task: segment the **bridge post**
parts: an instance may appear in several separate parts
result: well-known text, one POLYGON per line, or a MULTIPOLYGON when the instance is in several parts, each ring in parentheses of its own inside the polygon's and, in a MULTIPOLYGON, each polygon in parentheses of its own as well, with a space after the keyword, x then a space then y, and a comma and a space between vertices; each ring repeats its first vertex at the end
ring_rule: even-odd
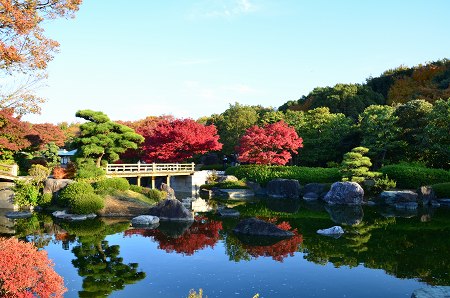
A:
POLYGON ((156 179, 155 176, 151 176, 151 188, 154 189, 156 188, 155 179, 156 179))
POLYGON ((156 172, 156 165, 153 161, 152 166, 152 171, 155 172, 156 172))
POLYGON ((19 165, 15 164, 13 165, 12 166, 11 171, 11 175, 13 176, 17 176, 18 174, 18 166, 19 165))
POLYGON ((166 182, 167 186, 171 187, 170 186, 170 177, 172 176, 168 175, 166 180, 167 184, 166 182))
POLYGON ((137 176, 137 186, 141 186, 141 176, 137 176))

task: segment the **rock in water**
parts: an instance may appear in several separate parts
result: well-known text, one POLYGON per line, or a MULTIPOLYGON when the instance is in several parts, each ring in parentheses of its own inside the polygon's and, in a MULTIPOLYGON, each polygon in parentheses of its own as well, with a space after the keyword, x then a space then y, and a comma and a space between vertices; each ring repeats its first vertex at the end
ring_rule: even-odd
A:
POLYGON ((184 221, 193 221, 194 219, 192 213, 185 207, 184 207, 182 203, 176 199, 165 199, 149 210, 149 215, 157 216, 161 220, 184 221))
POLYGON ((421 288, 414 291, 411 297, 412 298, 446 298, 450 297, 450 287, 448 286, 434 286, 436 287, 431 287, 421 288))
POLYGON ((164 183, 162 183, 160 187, 160 190, 165 192, 167 193, 167 197, 165 198, 170 199, 176 199, 175 195, 175 191, 168 185, 164 183))
POLYGON ((238 234, 256 236, 261 236, 276 237, 285 238, 290 237, 294 235, 292 232, 284 230, 279 228, 275 225, 271 223, 261 220, 254 218, 250 218, 241 221, 233 230, 234 233, 238 234))
POLYGON ((155 216, 149 215, 139 215, 141 216, 134 217, 131 221, 132 225, 135 226, 148 226, 155 225, 159 223, 159 218, 155 216))
POLYGON ((12 212, 7 212, 5 215, 5 217, 9 218, 14 219, 28 218, 32 216, 32 213, 29 211, 10 211, 12 212))
POLYGON ((412 191, 407 190, 403 190, 401 191, 384 191, 380 194, 380 198, 384 201, 385 204, 391 205, 395 205, 396 203, 413 202, 417 202, 418 196, 418 194, 412 191))
POLYGON ((279 198, 299 198, 300 194, 301 187, 298 180, 292 179, 275 179, 268 182, 266 189, 268 197, 279 198))
POLYGON ((342 227, 338 226, 333 226, 333 227, 326 229, 321 229, 317 230, 317 233, 321 235, 332 236, 339 236, 345 233, 342 227))
POLYGON ((329 204, 345 204, 352 205, 361 204, 363 200, 364 195, 364 191, 358 183, 354 182, 337 182, 332 184, 330 191, 325 195, 324 200, 326 202, 329 204))

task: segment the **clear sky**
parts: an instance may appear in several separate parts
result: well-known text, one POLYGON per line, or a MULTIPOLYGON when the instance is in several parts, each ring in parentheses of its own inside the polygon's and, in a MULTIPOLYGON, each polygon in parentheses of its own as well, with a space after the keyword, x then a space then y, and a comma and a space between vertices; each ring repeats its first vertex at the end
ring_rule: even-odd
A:
POLYGON ((37 92, 49 100, 42 107, 42 114, 23 117, 32 123, 76 121, 75 112, 81 109, 90 109, 104 112, 114 120, 138 120, 147 116, 169 114, 182 118, 196 118, 222 112, 232 103, 278 107, 288 100, 296 100, 318 86, 332 86, 338 83, 363 83, 367 77, 380 75, 383 71, 402 65, 410 66, 450 57, 450 0, 444 0, 191 0, 138 0, 130 1, 108 0, 85 0, 74 19, 50 21, 45 26, 47 35, 61 43, 60 51, 48 67, 49 78, 45 86, 37 92))

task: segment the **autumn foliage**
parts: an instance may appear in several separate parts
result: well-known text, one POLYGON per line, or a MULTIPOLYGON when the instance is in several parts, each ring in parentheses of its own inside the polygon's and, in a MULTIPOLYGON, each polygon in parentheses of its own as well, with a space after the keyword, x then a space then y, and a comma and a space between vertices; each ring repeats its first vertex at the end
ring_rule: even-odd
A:
POLYGON ((147 162, 180 162, 192 157, 196 154, 203 154, 207 152, 219 150, 222 148, 222 144, 218 141, 219 137, 215 125, 206 126, 196 122, 191 119, 175 119, 175 120, 161 119, 154 128, 146 131, 144 127, 137 129, 137 132, 142 131, 145 139, 143 147, 143 159, 147 162))
POLYGON ((31 129, 31 124, 21 121, 19 117, 14 117, 14 109, 2 109, 0 112, 0 152, 4 153, 5 150, 12 151, 16 151, 21 150, 30 146, 31 142, 27 138, 31 129))
POLYGON ((49 260, 45 251, 38 251, 33 244, 20 241, 14 238, 0 238, 0 297, 63 297, 64 292, 67 290, 64 286, 63 278, 56 273, 53 268, 53 263, 49 260))
POLYGON ((271 124, 267 124, 263 127, 253 126, 249 128, 239 141, 238 154, 239 152, 239 161, 257 164, 268 164, 285 165, 291 158, 291 153, 297 153, 297 149, 302 147, 302 138, 299 137, 294 129, 289 126, 283 121, 271 124))
POLYGON ((174 252, 187 255, 192 255, 197 251, 209 247, 213 248, 219 239, 219 232, 222 228, 222 223, 214 220, 207 220, 197 217, 196 220, 188 230, 181 236, 177 238, 172 238, 167 236, 156 228, 156 230, 140 229, 132 229, 124 232, 126 236, 136 235, 137 234, 146 237, 153 237, 153 239, 159 243, 158 249, 159 248, 169 253, 174 252))

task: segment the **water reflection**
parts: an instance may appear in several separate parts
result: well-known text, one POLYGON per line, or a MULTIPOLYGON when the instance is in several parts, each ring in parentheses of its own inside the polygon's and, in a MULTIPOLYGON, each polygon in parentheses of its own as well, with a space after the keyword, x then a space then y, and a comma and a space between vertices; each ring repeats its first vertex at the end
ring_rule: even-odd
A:
POLYGON ((362 222, 364 215, 362 207, 359 205, 326 205, 325 210, 329 213, 331 218, 334 223, 341 225, 349 225, 351 226, 360 224, 362 222))

